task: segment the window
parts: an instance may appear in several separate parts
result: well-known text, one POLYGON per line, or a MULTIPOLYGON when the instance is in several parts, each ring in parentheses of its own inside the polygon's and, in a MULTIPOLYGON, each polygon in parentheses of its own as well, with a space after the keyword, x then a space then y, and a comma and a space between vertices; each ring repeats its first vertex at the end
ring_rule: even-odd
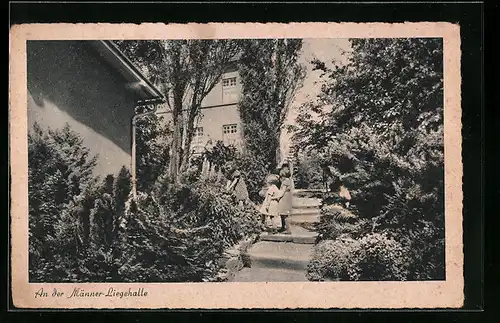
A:
POLYGON ((196 127, 194 130, 194 137, 202 137, 203 135, 203 127, 196 127))
POLYGON ((192 146, 196 148, 197 149, 201 146, 203 145, 203 127, 195 127, 194 130, 192 142, 192 146))
POLYGON ((225 78, 222 80, 222 84, 223 88, 234 87, 236 86, 236 77, 228 77, 230 78, 225 78))
POLYGON ((228 125, 223 125, 223 140, 224 144, 228 145, 232 145, 236 146, 239 140, 238 133, 238 129, 237 124, 226 124, 228 125))
POLYGON ((223 125, 223 134, 232 134, 237 133, 237 124, 231 124, 227 125, 223 125))
POLYGON ((234 76, 230 77, 224 77, 222 80, 222 103, 224 104, 228 104, 235 103, 238 101, 239 97, 239 91, 237 85, 237 76, 234 76))

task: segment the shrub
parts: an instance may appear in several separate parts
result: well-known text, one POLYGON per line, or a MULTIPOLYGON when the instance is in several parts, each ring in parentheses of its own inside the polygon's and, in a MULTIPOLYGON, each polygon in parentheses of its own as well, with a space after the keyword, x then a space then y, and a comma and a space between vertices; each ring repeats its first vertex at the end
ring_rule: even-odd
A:
POLYGON ((221 141, 217 141, 213 147, 209 150, 205 151, 202 155, 203 158, 207 158, 208 161, 213 164, 218 168, 223 168, 232 163, 237 159, 238 155, 238 151, 234 146, 230 145, 226 145, 221 141))
POLYGON ((444 185, 437 185, 431 188, 426 188, 421 184, 417 184, 415 180, 403 178, 393 182, 394 194, 387 196, 388 203, 383 207, 381 215, 375 218, 375 223, 378 227, 391 228, 388 232, 391 236, 405 244, 412 259, 409 279, 415 280, 432 279, 445 279, 445 261, 444 208, 444 185))
POLYGON ((265 183, 265 179, 268 173, 265 161, 261 157, 252 155, 246 152, 240 153, 235 147, 226 145, 221 141, 217 141, 211 149, 205 151, 201 156, 193 157, 191 163, 192 167, 183 176, 185 182, 193 183, 199 180, 199 176, 205 157, 211 163, 216 166, 217 171, 220 169, 225 177, 229 179, 231 170, 238 169, 241 173, 247 186, 249 197, 253 202, 258 203, 262 202, 262 198, 258 195, 265 183))
POLYGON ((260 230, 260 216, 252 203, 237 204, 232 194, 225 192, 222 187, 220 178, 193 179, 182 184, 173 184, 166 174, 156 176, 155 184, 148 183, 148 193, 140 193, 136 202, 130 196, 130 173, 124 166, 117 176, 109 175, 102 181, 92 175, 95 159, 89 157, 89 150, 83 146, 81 138, 67 127, 56 131, 43 131, 35 125, 35 131, 29 135, 29 265, 30 281, 45 282, 162 281, 204 281, 216 279, 224 249, 233 246, 243 238, 260 230))
POLYGON ((249 197, 253 202, 258 204, 262 202, 263 198, 259 194, 259 193, 265 184, 266 177, 269 173, 264 160, 258 157, 246 153, 242 153, 237 159, 234 165, 239 169, 242 174, 247 186, 249 197))
MULTIPOLYGON (((164 121, 162 116, 155 114, 147 114, 137 119, 136 128, 136 156, 137 168, 136 172, 137 178, 137 189, 142 191, 150 189, 157 179, 168 166, 170 151, 170 143, 172 130, 170 124, 164 121)), ((139 107, 136 112, 138 114, 146 112, 144 107, 139 107)))
POLYGON ((407 279, 409 272, 410 261, 407 255, 407 250, 399 243, 383 234, 373 233, 375 234, 369 234, 360 239, 353 239, 345 236, 341 236, 337 239, 333 240, 326 240, 319 243, 316 247, 311 261, 308 267, 308 271, 307 276, 309 280, 323 280, 327 279, 334 280, 390 280, 399 281, 407 279))
POLYGON ((69 263, 75 257, 77 252, 88 246, 89 232, 89 226, 88 219, 93 203, 95 188, 97 180, 92 173, 96 164, 96 157, 91 157, 89 149, 83 145, 83 140, 67 125, 61 129, 55 130, 50 129, 44 130, 37 123, 28 135, 28 193, 29 215, 29 263, 30 281, 56 281, 69 276, 65 264, 69 263))
POLYGON ((319 159, 314 157, 305 157, 301 158, 297 166, 296 171, 294 175, 294 183, 296 188, 301 189, 320 189, 324 188, 323 175, 323 171, 320 164, 319 159))
POLYGON ((29 214, 29 263, 30 281, 51 282, 115 281, 119 280, 116 272, 118 255, 116 255, 117 225, 124 212, 124 203, 130 191, 130 174, 124 166, 116 178, 112 175, 107 176, 102 182, 92 174, 96 163, 96 157, 90 157, 88 148, 83 145, 83 141, 68 125, 58 130, 43 130, 36 124, 28 138, 28 155, 29 165, 28 174, 29 214))
MULTIPOLYGON (((442 41, 437 39, 352 39, 351 43, 352 49, 346 64, 330 68, 316 60, 314 68, 323 71, 324 86, 316 99, 306 103, 296 119, 297 126, 293 138, 295 146, 306 153, 318 153, 344 181, 347 187, 352 188, 351 204, 356 207, 354 214, 371 222, 374 233, 385 232, 389 238, 401 244, 411 259, 406 279, 444 279, 444 161, 443 138, 443 72, 442 41)), ((389 249, 393 245, 380 243, 389 249)))
POLYGON ((365 236, 359 240, 359 249, 355 252, 353 256, 356 260, 356 274, 352 276, 356 280, 395 280, 399 281, 407 279, 410 260, 408 257, 408 250, 403 247, 400 243, 384 234, 374 233, 365 236))
POLYGON ((119 272, 125 281, 146 282, 198 281, 210 270, 211 263, 201 261, 214 256, 218 249, 215 243, 209 244, 208 234, 203 238, 199 231, 206 233, 208 229, 202 226, 191 230, 187 229, 180 229, 175 226, 177 214, 157 201, 154 196, 140 193, 136 202, 132 200, 128 209, 125 240, 123 246, 123 262, 119 272))
POLYGON ((308 266, 307 274, 306 275, 308 279, 313 281, 334 280, 355 280, 358 274, 356 270, 356 260, 353 255, 358 251, 360 247, 358 241, 353 239, 338 239, 334 240, 328 240, 322 241, 315 247, 312 258, 308 266))
POLYGON ((239 206, 231 195, 221 191, 221 187, 209 180, 201 181, 189 185, 183 184, 173 184, 165 178, 165 182, 157 185, 156 190, 149 194, 140 193, 137 204, 130 200, 127 213, 126 238, 123 254, 124 263, 119 272, 126 281, 175 281, 177 282, 214 280, 219 269, 220 261, 225 249, 235 244, 244 237, 257 231, 259 227, 259 216, 255 208, 250 205, 239 206))
POLYGON ((365 233, 369 230, 368 221, 364 219, 360 219, 348 210, 345 209, 337 205, 324 205, 321 210, 320 222, 315 225, 315 228, 318 233, 318 238, 321 240, 332 240, 337 238, 342 235, 347 235, 353 238, 357 238, 365 233))

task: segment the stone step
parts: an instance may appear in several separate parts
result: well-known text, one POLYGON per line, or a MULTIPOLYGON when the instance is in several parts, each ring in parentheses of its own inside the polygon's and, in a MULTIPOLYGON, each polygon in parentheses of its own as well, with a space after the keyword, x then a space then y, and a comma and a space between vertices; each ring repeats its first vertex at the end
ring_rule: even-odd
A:
POLYGON ((251 261, 251 268, 278 268, 286 270, 306 270, 310 260, 310 256, 312 252, 312 246, 301 244, 278 243, 265 241, 261 241, 250 250, 249 254, 251 261))
POLYGON ((318 234, 316 232, 310 231, 300 226, 295 225, 294 226, 292 222, 290 228, 291 234, 275 233, 271 233, 265 232, 261 233, 260 238, 261 241, 288 242, 299 244, 315 244, 316 240, 318 234))
POLYGON ((317 208, 307 208, 305 209, 292 209, 292 216, 320 216, 321 214, 321 210, 317 208))
POLYGON ((302 270, 279 268, 263 268, 244 268, 240 271, 233 277, 228 281, 233 282, 308 282, 308 279, 306 277, 306 270, 302 270))
POLYGON ((321 201, 321 199, 312 197, 294 197, 293 202, 294 203, 311 204, 319 204, 321 201))
POLYGON ((320 200, 315 198, 294 198, 292 203, 292 207, 295 209, 314 208, 321 208, 322 205, 320 200))
POLYGON ((303 215, 300 214, 296 215, 292 215, 290 218, 290 220, 292 224, 303 223, 316 223, 320 221, 320 214, 314 215, 309 214, 303 215))
POLYGON ((270 254, 263 256, 251 256, 251 263, 250 267, 254 267, 261 268, 265 267, 268 268, 277 268, 291 270, 302 270, 306 269, 309 263, 309 259, 288 259, 276 257, 275 255, 270 254))
POLYGON ((308 198, 312 196, 316 196, 320 195, 325 192, 326 192, 326 190, 320 189, 294 189, 293 192, 293 196, 299 198, 308 198))
POLYGON ((296 210, 309 209, 320 209, 322 205, 320 204, 297 204, 293 203, 292 205, 292 209, 296 210))
POLYGON ((314 244, 316 241, 317 233, 311 234, 293 234, 293 233, 289 235, 279 233, 275 234, 264 233, 260 235, 261 242, 262 241, 285 242, 290 242, 298 244, 314 244))
POLYGON ((298 194, 312 192, 310 193, 326 192, 326 190, 324 189, 294 189, 294 193, 296 193, 298 194))

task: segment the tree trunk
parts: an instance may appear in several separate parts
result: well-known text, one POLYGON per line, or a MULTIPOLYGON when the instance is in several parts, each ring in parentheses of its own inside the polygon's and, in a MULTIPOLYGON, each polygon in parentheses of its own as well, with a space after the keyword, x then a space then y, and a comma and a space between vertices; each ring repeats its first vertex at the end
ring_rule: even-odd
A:
POLYGON ((185 145, 185 149, 181 160, 179 169, 182 171, 186 170, 189 164, 189 159, 191 155, 191 146, 194 130, 193 126, 188 125, 186 131, 185 145))
POLYGON ((275 147, 275 152, 276 164, 279 166, 280 165, 282 161, 281 156, 281 151, 279 143, 279 139, 278 138, 278 143, 276 149, 275 147))
POLYGON ((181 154, 182 153, 181 148, 183 126, 182 125, 182 97, 175 96, 174 99, 173 119, 174 129, 172 141, 172 145, 170 163, 170 172, 171 180, 175 182, 179 182, 179 173, 181 154))
POLYGON ((270 144, 269 148, 270 148, 269 152, 271 153, 269 157, 270 157, 270 161, 271 171, 275 170, 279 165, 280 159, 280 147, 279 142, 280 142, 279 138, 279 134, 276 134, 276 135, 269 144, 270 144))
MULTIPOLYGON (((190 108, 191 110, 189 114, 187 122, 185 124, 186 129, 185 146, 185 150, 180 163, 180 170, 183 171, 187 169, 189 163, 189 159, 191 155, 191 146, 194 133, 194 124, 195 118, 198 114, 197 111, 199 111, 199 106, 197 106, 195 102, 190 108)), ((195 92, 195 98, 192 100, 195 101, 197 96, 195 92)))

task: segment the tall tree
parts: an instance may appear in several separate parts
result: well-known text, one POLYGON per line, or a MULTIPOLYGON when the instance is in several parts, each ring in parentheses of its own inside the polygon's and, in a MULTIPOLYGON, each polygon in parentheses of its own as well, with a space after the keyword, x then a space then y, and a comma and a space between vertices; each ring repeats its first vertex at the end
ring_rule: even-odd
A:
POLYGON ((155 83, 160 84, 163 93, 167 100, 167 105, 172 114, 173 134, 170 152, 169 170, 172 180, 178 181, 180 170, 187 168, 190 155, 190 147, 194 133, 194 123, 199 115, 202 101, 219 81, 226 66, 239 51, 238 40, 153 40, 151 41, 117 41, 118 46, 134 61, 138 64, 155 83))
POLYGON ((287 117, 290 106, 297 90, 302 84, 305 73, 304 67, 297 61, 302 47, 302 39, 258 39, 256 40, 246 40, 242 42, 243 49, 240 64, 240 73, 242 81, 243 91, 241 100, 239 104, 239 110, 243 125, 243 131, 245 142, 245 149, 254 156, 261 156, 268 165, 270 170, 275 168, 280 160, 280 140, 282 128, 287 117))

